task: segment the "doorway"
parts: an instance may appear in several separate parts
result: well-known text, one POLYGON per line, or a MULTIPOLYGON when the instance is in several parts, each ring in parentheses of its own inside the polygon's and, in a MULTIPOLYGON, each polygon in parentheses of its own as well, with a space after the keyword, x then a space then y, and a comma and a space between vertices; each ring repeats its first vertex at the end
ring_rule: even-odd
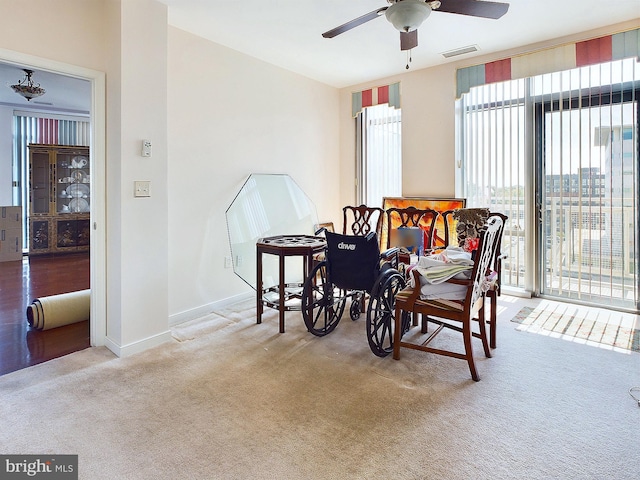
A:
POLYGON ((638 229, 638 201, 639 195, 637 141, 640 89, 633 83, 632 68, 627 68, 629 75, 625 75, 623 62, 612 62, 581 70, 581 76, 571 80, 557 76, 557 82, 579 87, 563 89, 543 98, 536 107, 536 120, 540 146, 538 150, 540 209, 539 251, 541 256, 541 294, 594 304, 605 304, 624 309, 638 310, 638 229))
POLYGON ((90 215, 91 230, 89 263, 91 294, 90 346, 104 345, 106 334, 106 211, 105 132, 106 111, 105 98, 105 73, 7 50, 0 49, 0 62, 38 70, 52 74, 84 79, 90 83, 91 106, 90 111, 91 139, 90 143, 91 183, 92 199, 90 215))

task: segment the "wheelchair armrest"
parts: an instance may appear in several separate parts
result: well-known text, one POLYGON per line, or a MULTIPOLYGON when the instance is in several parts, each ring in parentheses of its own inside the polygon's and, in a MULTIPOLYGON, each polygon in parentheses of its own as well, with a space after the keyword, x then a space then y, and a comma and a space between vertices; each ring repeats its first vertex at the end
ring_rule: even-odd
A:
POLYGON ((386 262, 390 264, 392 268, 398 269, 400 264, 399 253, 400 249, 397 247, 393 247, 388 249, 383 252, 381 252, 379 257, 381 261, 386 262))
POLYGON ((398 247, 392 247, 380 253, 380 258, 383 259, 387 260, 398 254, 400 250, 398 247))

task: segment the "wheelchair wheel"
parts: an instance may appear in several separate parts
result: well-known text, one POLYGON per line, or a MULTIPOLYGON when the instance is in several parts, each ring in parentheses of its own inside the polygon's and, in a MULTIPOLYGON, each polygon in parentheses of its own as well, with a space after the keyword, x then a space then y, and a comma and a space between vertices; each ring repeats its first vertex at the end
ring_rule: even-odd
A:
MULTIPOLYGON (((366 321, 367 337, 370 348, 374 354, 380 357, 384 357, 393 351, 393 335, 395 312, 395 298, 398 292, 402 290, 406 284, 404 277, 396 269, 389 269, 379 277, 374 285, 369 302, 366 321)), ((406 311, 403 315, 403 328, 410 323, 410 316, 406 311)))
POLYGON ((359 319, 361 312, 361 306, 362 300, 364 293, 359 292, 355 292, 352 296, 351 304, 349 309, 351 321, 355 321, 359 319))
POLYGON ((335 329, 341 318, 345 308, 347 298, 344 290, 338 288, 331 284, 327 277, 327 264, 323 261, 315 266, 305 281, 303 286, 302 303, 302 312, 305 325, 310 332, 317 336, 323 336, 329 334, 335 329))

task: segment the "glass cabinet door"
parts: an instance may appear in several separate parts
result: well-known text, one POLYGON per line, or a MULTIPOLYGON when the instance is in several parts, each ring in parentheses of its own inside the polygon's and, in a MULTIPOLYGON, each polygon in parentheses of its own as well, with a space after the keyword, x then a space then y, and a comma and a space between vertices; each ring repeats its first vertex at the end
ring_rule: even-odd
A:
POLYGON ((28 242, 30 255, 83 251, 88 251, 90 247, 90 163, 89 148, 84 146, 37 144, 29 144, 30 163, 29 184, 29 223, 28 242))
POLYGON ((71 213, 87 213, 90 211, 89 162, 88 156, 77 152, 58 152, 56 161, 57 181, 56 212, 60 214, 71 213))
POLYGON ((48 152, 33 152, 31 159, 31 214, 49 214, 50 202, 52 191, 51 181, 52 171, 50 167, 49 156, 48 152))

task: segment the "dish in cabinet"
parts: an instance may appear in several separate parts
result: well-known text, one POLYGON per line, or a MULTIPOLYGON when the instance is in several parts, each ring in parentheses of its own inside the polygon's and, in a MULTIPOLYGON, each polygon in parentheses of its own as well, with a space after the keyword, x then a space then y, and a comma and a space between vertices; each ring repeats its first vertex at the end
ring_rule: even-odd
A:
POLYGON ((66 191, 67 195, 74 197, 85 197, 89 195, 90 189, 88 185, 79 183, 75 183, 67 187, 66 191))
POLYGON ((83 198, 73 198, 69 203, 69 208, 71 212, 78 213, 85 212, 89 212, 89 203, 83 198))

